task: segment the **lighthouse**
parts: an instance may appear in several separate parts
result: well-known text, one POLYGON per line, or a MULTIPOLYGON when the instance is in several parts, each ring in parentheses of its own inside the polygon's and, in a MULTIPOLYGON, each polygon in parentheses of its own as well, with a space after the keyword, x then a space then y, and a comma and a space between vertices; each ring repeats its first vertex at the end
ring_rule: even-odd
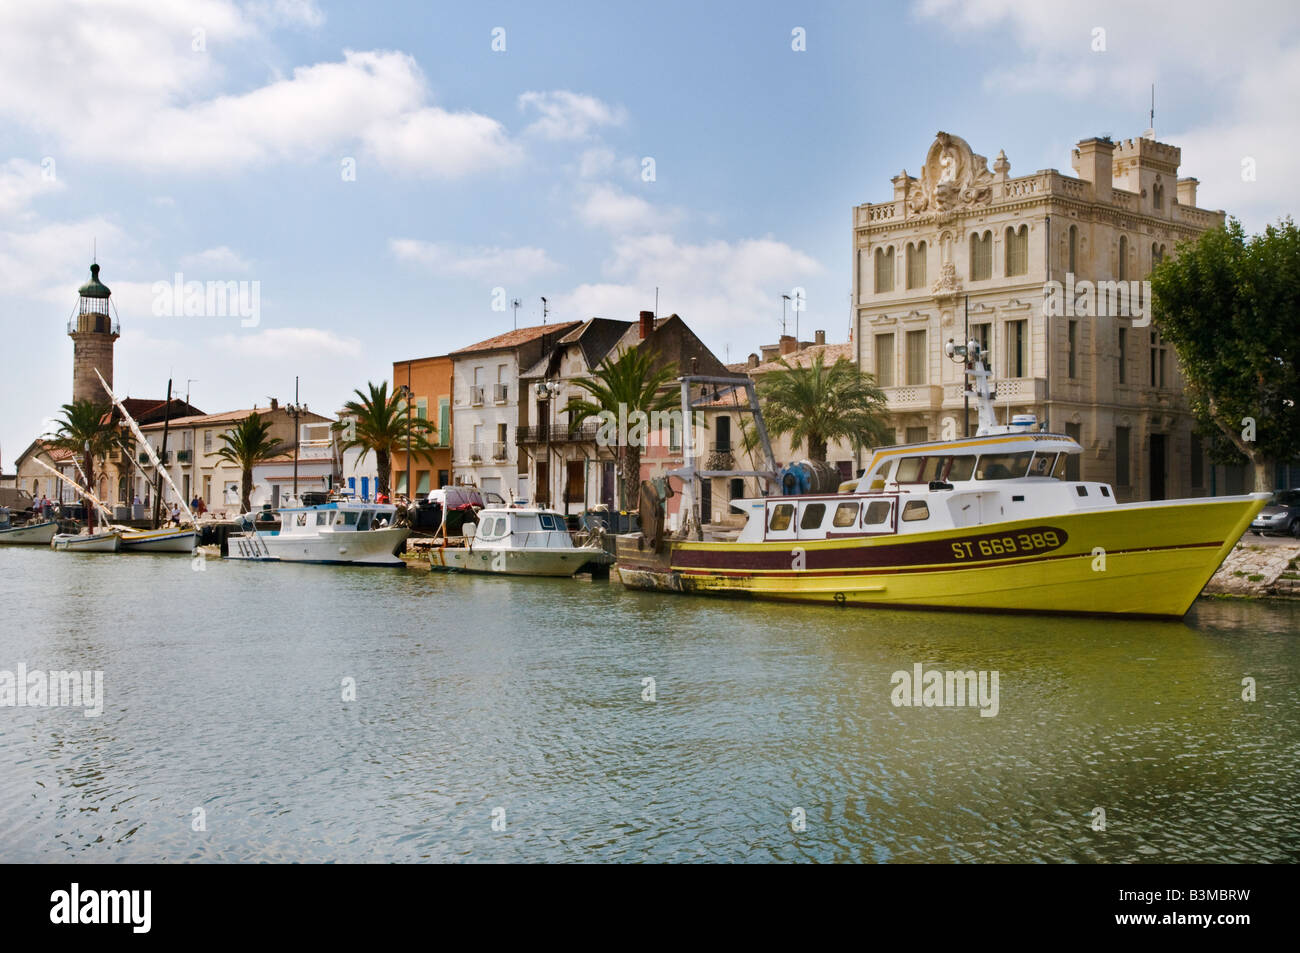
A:
POLYGON ((99 280, 100 265, 92 262, 90 280, 80 288, 77 314, 68 323, 68 334, 74 341, 73 402, 89 400, 97 404, 106 401, 108 397, 95 374, 96 369, 111 387, 113 383, 113 350, 121 329, 110 315, 110 289, 99 280))

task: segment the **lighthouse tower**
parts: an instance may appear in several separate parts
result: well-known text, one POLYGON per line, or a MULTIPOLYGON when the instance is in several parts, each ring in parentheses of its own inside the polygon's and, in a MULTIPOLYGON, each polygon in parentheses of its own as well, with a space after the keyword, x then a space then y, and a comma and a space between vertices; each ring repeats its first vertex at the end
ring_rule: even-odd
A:
POLYGON ((73 401, 90 400, 97 404, 106 401, 108 397, 95 374, 96 369, 109 385, 113 385, 113 351, 120 329, 110 314, 110 289, 99 281, 99 264, 90 265, 91 279, 79 289, 78 313, 68 322, 68 333, 74 343, 73 401))

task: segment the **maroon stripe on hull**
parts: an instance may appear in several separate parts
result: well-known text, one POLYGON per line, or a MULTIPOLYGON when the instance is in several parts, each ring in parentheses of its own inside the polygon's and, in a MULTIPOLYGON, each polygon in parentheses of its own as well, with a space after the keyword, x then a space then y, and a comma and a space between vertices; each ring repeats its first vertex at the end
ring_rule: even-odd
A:
MULTIPOLYGON (((938 565, 866 565, 861 562, 849 565, 818 569, 811 566, 797 570, 791 568, 789 555, 782 553, 780 569, 750 564, 749 560, 740 557, 753 554, 736 554, 723 565, 690 565, 674 560, 671 570, 690 576, 709 575, 746 576, 760 570, 765 576, 854 575, 883 575, 903 573, 942 572, 964 567, 997 567, 1076 558, 1093 558, 1090 552, 1048 555, 1035 555, 1014 559, 954 560, 938 565)), ((1217 549, 1223 545, 1223 541, 1208 541, 1203 543, 1140 547, 1132 549, 1110 551, 1109 555, 1189 549, 1217 549)))
POLYGON ((884 568, 915 565, 967 565, 1004 562, 1007 556, 1041 556, 1058 549, 1068 541, 1068 534, 1057 526, 1040 525, 1009 532, 998 532, 907 543, 877 544, 822 549, 809 547, 810 540, 790 540, 788 548, 747 549, 743 544, 733 544, 725 550, 674 549, 673 568, 683 570, 726 570, 777 571, 790 570, 797 549, 805 571, 884 568))

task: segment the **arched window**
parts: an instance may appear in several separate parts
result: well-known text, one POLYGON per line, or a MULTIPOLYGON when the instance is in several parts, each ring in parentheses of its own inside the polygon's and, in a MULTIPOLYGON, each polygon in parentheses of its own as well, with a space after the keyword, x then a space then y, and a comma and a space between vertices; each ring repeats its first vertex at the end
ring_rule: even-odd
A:
POLYGON ((879 293, 892 291, 894 286, 894 250, 891 245, 888 249, 877 248, 875 252, 875 292, 879 293))
POLYGON ((1118 276, 1118 280, 1127 280, 1127 274, 1128 243, 1126 236, 1120 236, 1119 243, 1118 276))
POLYGON ((1016 229, 1009 226, 1006 230, 1006 253, 1004 275, 1009 276, 1023 275, 1028 273, 1028 230, 1025 224, 1016 229))
POLYGON ((906 250, 907 289, 923 288, 926 283, 926 242, 922 241, 915 245, 908 243, 906 250))
POLYGON ((1158 210, 1163 208, 1163 194, 1164 190, 1163 185, 1159 182, 1154 182, 1152 189, 1152 200, 1153 208, 1158 210))
POLYGON ((972 233, 970 237, 970 274, 971 280, 986 280, 991 278, 992 262, 992 254, 991 231, 985 231, 982 236, 977 233, 972 233))
POLYGON ((1072 273, 1076 273, 1077 255, 1077 226, 1071 225, 1068 231, 1068 272, 1072 273))

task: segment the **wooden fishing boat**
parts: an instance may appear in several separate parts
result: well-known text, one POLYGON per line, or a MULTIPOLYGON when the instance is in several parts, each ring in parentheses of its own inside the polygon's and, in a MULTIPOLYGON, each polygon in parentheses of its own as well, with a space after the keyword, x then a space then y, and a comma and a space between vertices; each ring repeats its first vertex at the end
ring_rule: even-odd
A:
POLYGON ((115 553, 119 551, 121 543, 121 533, 115 530, 90 534, 58 534, 53 537, 50 544, 53 549, 60 551, 88 553, 115 553))
POLYGON ((13 525, 7 508, 0 508, 0 545, 49 545, 57 531, 57 522, 52 520, 13 525))
POLYGON ((134 553, 150 553, 193 554, 197 541, 197 532, 192 528, 173 528, 165 529, 123 532, 121 536, 121 548, 123 552, 134 553))
POLYGON ((1033 431, 1031 418, 998 425, 979 347, 973 341, 957 353, 970 358, 967 373, 974 378, 981 426, 974 437, 876 449, 850 493, 816 493, 732 500, 748 520, 736 540, 671 539, 655 528, 653 514, 643 522, 646 532, 618 537, 617 566, 622 582, 630 588, 860 606, 1182 617, 1268 499, 1268 494, 1119 504, 1106 483, 1066 479, 1066 461, 1083 450, 1070 436, 1033 431))

